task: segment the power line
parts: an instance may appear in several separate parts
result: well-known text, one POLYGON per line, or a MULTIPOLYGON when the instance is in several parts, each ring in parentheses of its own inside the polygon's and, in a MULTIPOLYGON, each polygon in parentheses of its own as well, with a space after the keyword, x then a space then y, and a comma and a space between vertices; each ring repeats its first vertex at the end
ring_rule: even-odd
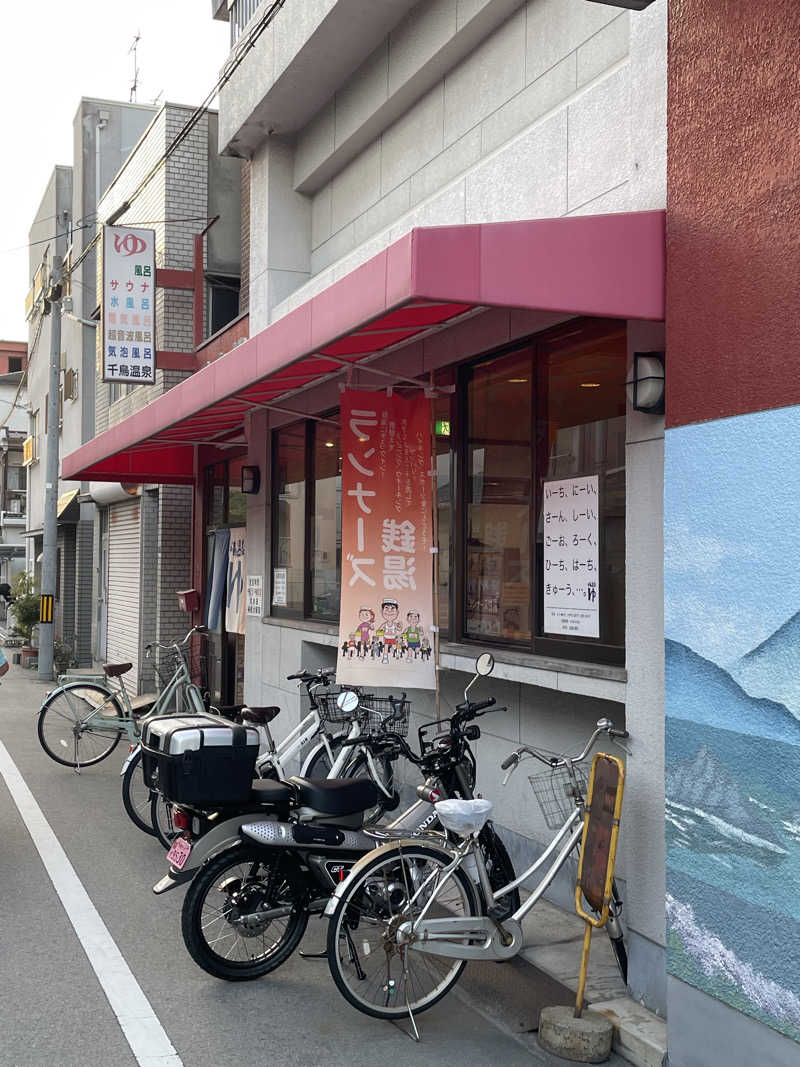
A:
MULTIPOLYGON (((214 86, 187 120, 160 157, 142 179, 139 184, 127 198, 127 211, 166 161, 177 149, 207 112, 213 99, 230 79, 277 14, 285 4, 285 0, 274 0, 253 28, 239 44, 233 57, 229 59, 214 86)), ((79 257, 70 267, 71 274, 99 240, 99 232, 79 257)))

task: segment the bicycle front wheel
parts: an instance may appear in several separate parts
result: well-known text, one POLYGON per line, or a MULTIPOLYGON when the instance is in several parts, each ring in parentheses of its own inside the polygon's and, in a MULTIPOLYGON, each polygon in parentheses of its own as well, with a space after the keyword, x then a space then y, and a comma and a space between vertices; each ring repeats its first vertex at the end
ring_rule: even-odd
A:
POLYGON ((122 722, 125 718, 116 694, 97 684, 76 682, 56 689, 47 697, 40 709, 37 730, 40 743, 49 757, 58 763, 72 768, 90 766, 103 760, 116 748, 122 735, 122 722))
POLYGON ((155 831, 151 822, 151 804, 152 792, 144 781, 141 748, 131 759, 123 775, 122 788, 123 805, 128 816, 137 827, 146 833, 154 835, 155 831))
POLYGON ((472 882, 460 867, 443 886, 441 877, 450 857, 424 845, 380 850, 346 889, 333 912, 328 929, 328 961, 332 976, 342 995, 358 1010, 373 1017, 390 1020, 426 1010, 439 1001, 457 982, 465 966, 466 960, 427 954, 396 942, 398 926, 417 917, 437 886, 437 897, 425 915, 429 918, 465 918, 482 914, 472 882))

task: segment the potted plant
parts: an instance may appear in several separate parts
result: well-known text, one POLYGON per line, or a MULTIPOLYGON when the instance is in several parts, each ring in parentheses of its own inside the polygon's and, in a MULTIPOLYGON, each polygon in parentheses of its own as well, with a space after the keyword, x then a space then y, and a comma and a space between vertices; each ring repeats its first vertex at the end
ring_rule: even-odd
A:
POLYGON ((24 642, 23 651, 23 665, 26 658, 25 653, 30 654, 33 631, 39 623, 40 599, 35 587, 35 580, 33 574, 22 572, 14 579, 13 590, 14 601, 12 605, 15 621, 12 633, 21 636, 24 642))

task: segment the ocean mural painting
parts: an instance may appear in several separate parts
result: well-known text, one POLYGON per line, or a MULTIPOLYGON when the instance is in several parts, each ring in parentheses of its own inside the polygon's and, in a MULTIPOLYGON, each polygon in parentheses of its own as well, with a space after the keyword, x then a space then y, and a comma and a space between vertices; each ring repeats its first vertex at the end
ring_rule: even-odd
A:
POLYGON ((800 406, 668 430, 666 437, 665 484, 665 531, 667 943, 668 967, 673 975, 800 1042, 800 406))

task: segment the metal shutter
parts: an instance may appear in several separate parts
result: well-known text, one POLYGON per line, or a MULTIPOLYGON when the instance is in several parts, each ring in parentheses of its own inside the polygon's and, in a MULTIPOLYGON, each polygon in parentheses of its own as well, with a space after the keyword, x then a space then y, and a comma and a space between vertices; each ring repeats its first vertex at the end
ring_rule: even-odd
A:
POLYGON ((140 524, 140 501, 109 506, 109 537, 107 635, 107 661, 112 663, 131 662, 134 668, 124 676, 127 688, 133 693, 137 692, 139 675, 140 579, 141 537, 140 524))

